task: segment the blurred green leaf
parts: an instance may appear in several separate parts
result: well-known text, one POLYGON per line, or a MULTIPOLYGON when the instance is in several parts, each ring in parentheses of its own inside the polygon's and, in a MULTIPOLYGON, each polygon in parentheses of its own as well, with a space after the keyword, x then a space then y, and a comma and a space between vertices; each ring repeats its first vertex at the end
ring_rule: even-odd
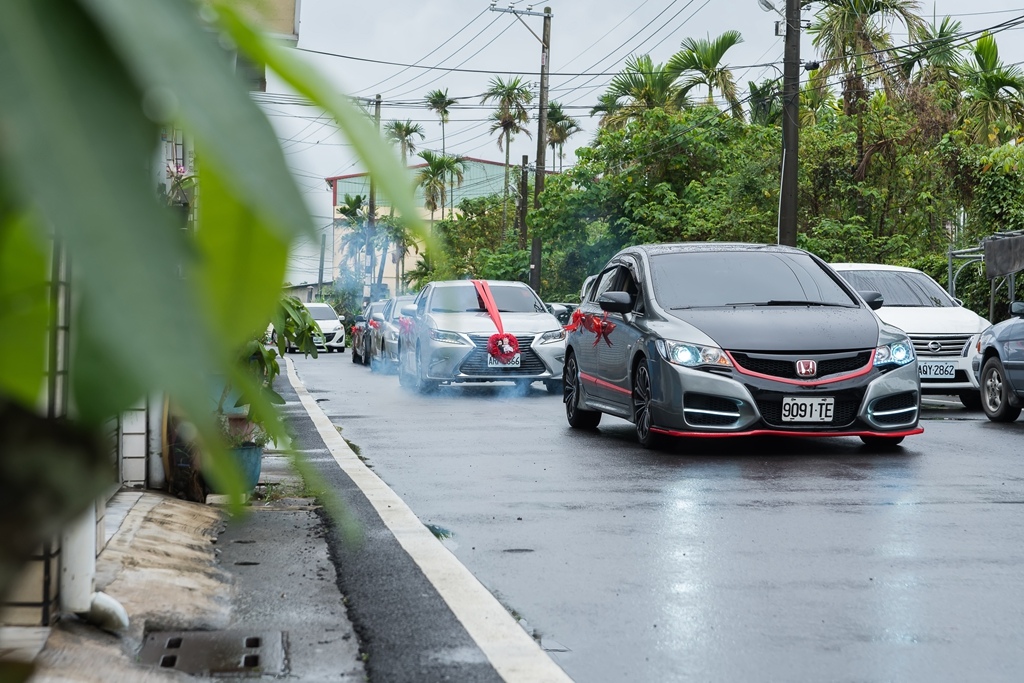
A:
POLYGON ((233 71, 231 57, 217 41, 217 34, 200 24, 197 3, 165 0, 80 0, 98 23, 139 86, 153 116, 181 122, 202 150, 202 164, 215 170, 234 195, 251 206, 254 213, 265 215, 266 225, 284 238, 303 233, 313 235, 313 227, 306 207, 285 164, 280 146, 266 117, 252 101, 242 81, 233 71))
POLYGON ((202 201, 200 205, 200 228, 196 234, 200 255, 196 263, 199 283, 204 293, 203 302, 210 325, 229 347, 237 346, 266 330, 281 294, 281 287, 287 263, 288 243, 274 232, 230 192, 220 176, 212 170, 204 168, 201 173, 202 201))
MULTIPOLYGON (((47 225, 52 225, 72 256, 75 294, 89 310, 89 335, 95 344, 122 351, 117 358, 125 376, 133 379, 142 391, 167 390, 191 413, 206 408, 203 380, 213 365, 215 342, 206 333, 193 298, 178 271, 191 258, 185 236, 166 208, 157 204, 151 179, 141 164, 153 156, 156 128, 142 115, 141 95, 90 20, 73 0, 11 0, 0 3, 0 70, 6 81, 0 92, 0 126, 5 132, 0 161, 12 171, 7 174, 27 202, 37 206, 47 225)), ((79 396, 104 396, 110 386, 90 375, 73 375, 73 382, 88 382, 74 391, 79 396)), ((109 407, 123 409, 122 401, 112 401, 109 407)))
POLYGON ((390 198, 399 214, 408 219, 411 228, 423 241, 429 239, 413 199, 413 187, 407 180, 408 176, 393 148, 385 144, 366 116, 345 97, 337 93, 337 89, 300 61, 293 52, 279 46, 266 37, 253 30, 225 0, 213 0, 220 14, 222 24, 243 51, 254 61, 266 64, 300 94, 306 97, 332 115, 356 153, 367 168, 382 192, 390 198))
POLYGON ((27 216, 0 213, 0 358, 11 359, 17 358, 18 362, 6 362, 0 376, 0 393, 13 397, 27 407, 35 406, 43 385, 46 362, 46 339, 48 324, 49 296, 47 259, 35 237, 27 216))

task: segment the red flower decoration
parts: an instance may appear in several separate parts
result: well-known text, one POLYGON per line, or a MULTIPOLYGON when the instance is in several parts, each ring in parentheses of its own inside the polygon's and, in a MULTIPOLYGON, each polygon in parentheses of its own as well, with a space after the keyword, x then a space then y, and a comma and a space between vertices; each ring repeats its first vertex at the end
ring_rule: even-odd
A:
POLYGON ((507 364, 519 351, 518 343, 515 337, 510 334, 493 334, 489 339, 487 347, 488 354, 504 364, 507 364))
POLYGON ((399 327, 401 335, 411 335, 413 331, 413 321, 410 317, 402 316, 398 320, 399 327))
POLYGON ((350 331, 353 336, 357 334, 358 330, 358 326, 357 325, 353 325, 350 329, 350 331))
POLYGON ((368 326, 373 329, 379 329, 380 325, 379 325, 378 321, 372 319, 368 321, 368 326))
POLYGON ((609 336, 616 326, 615 324, 607 320, 608 314, 606 311, 602 318, 595 315, 587 315, 583 316, 581 323, 584 329, 595 334, 593 345, 597 346, 603 338, 607 346, 613 346, 609 336))

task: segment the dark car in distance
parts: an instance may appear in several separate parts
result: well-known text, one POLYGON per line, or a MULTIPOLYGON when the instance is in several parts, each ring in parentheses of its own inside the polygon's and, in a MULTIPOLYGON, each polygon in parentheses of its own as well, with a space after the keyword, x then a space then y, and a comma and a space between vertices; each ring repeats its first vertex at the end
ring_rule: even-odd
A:
POLYGON ((806 251, 784 246, 718 243, 688 243, 635 246, 620 251, 603 269, 585 295, 567 340, 563 379, 566 416, 571 427, 596 429, 604 412, 633 422, 639 443, 650 447, 666 436, 715 437, 764 434, 802 436, 854 436, 873 446, 895 446, 906 436, 919 433, 920 384, 913 345, 903 331, 883 323, 871 309, 882 304, 878 292, 857 293, 821 260, 806 251))
POLYGON ((363 312, 355 317, 355 322, 351 329, 351 340, 350 340, 353 363, 365 365, 369 365, 371 358, 371 339, 370 334, 372 326, 378 326, 379 322, 374 319, 374 315, 379 314, 387 303, 387 299, 367 304, 363 312))
POLYGON ((974 371, 979 381, 983 409, 989 419, 995 422, 1013 422, 1018 418, 1024 406, 1024 302, 1016 301, 1010 305, 1011 318, 987 328, 980 336, 977 347, 978 353, 974 358, 974 371))

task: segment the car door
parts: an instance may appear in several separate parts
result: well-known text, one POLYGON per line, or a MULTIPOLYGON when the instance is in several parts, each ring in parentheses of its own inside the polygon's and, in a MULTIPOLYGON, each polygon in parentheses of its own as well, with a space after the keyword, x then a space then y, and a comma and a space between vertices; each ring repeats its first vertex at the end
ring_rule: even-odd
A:
POLYGON ((1024 319, 1017 319, 1013 324, 1008 326, 1004 333, 1004 343, 1003 350, 1005 361, 1005 369, 1007 376, 1015 391, 1019 393, 1024 392, 1024 319))
POLYGON ((411 305, 416 306, 416 312, 411 318, 411 324, 408 333, 400 335, 399 346, 399 362, 409 368, 415 368, 415 352, 416 342, 424 327, 423 321, 426 314, 428 299, 433 288, 429 283, 418 294, 411 305))
POLYGON ((633 310, 625 313, 602 311, 601 318, 602 323, 600 337, 597 341, 596 351, 600 372, 609 385, 605 387, 607 399, 631 408, 632 389, 631 362, 633 351, 641 335, 635 324, 638 317, 642 316, 645 307, 640 285, 639 266, 632 258, 626 257, 617 268, 611 291, 623 291, 631 296, 633 303, 633 310))
POLYGON ((597 303, 598 292, 608 291, 614 283, 617 265, 606 269, 597 275, 582 300, 579 310, 583 318, 581 326, 577 328, 575 350, 581 381, 586 394, 596 397, 604 396, 600 386, 605 380, 601 375, 597 351, 593 344, 594 334, 588 328, 592 326, 593 317, 599 318, 604 314, 597 303))

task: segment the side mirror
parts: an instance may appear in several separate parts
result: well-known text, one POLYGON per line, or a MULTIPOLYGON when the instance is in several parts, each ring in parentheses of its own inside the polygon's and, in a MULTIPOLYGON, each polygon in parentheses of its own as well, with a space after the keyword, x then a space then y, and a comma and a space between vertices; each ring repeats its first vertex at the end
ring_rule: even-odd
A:
POLYGON ((355 322, 358 323, 362 323, 366 322, 366 319, 364 315, 360 314, 355 316, 355 322))
POLYGON ((346 320, 346 316, 344 315, 339 315, 339 321, 345 322, 344 321, 346 320))
POLYGON ((626 313, 632 310, 634 302, 630 294, 623 291, 611 291, 603 293, 598 300, 599 307, 605 311, 621 313, 626 313))
POLYGON ((400 315, 405 317, 412 318, 416 317, 417 311, 417 306, 414 304, 409 304, 404 306, 400 310, 400 315))
POLYGON ((384 317, 382 313, 376 313, 371 316, 371 319, 380 323, 384 322, 384 317))
POLYGON ((859 294, 868 306, 873 310, 877 310, 884 305, 884 298, 881 293, 874 291, 860 291, 859 294))
POLYGON ((1010 306, 1010 310, 1011 316, 1018 317, 1024 317, 1024 301, 1013 301, 1010 306))

